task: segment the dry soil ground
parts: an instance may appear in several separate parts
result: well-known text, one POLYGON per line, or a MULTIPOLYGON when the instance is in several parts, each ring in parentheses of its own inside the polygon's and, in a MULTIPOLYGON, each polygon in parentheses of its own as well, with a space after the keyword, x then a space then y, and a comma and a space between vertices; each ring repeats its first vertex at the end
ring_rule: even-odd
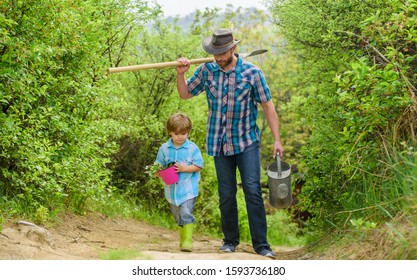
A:
MULTIPOLYGON (((55 226, 48 228, 28 224, 24 221, 13 221, 3 225, 3 229, 0 234, 0 260, 80 260, 119 259, 170 260, 185 260, 189 259, 198 260, 237 260, 241 259, 250 260, 263 260, 268 259, 254 253, 252 247, 247 244, 241 244, 235 253, 221 253, 218 249, 221 244, 221 240, 197 234, 194 235, 194 248, 192 253, 180 252, 178 242, 178 232, 154 226, 135 220, 110 218, 102 216, 85 216, 65 215, 60 218, 55 226)), ((292 248, 273 248, 277 253, 277 259, 305 259, 306 257, 302 249, 292 248)))

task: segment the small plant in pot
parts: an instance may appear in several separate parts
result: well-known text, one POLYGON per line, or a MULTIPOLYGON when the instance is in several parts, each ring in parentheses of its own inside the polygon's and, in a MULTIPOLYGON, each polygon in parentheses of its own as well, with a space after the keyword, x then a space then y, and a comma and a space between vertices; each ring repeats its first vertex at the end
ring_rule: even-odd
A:
POLYGON ((158 175, 158 171, 162 169, 164 167, 160 164, 155 162, 151 165, 146 166, 146 170, 145 173, 149 176, 153 177, 158 175))
POLYGON ((166 185, 171 185, 177 183, 179 179, 179 177, 175 167, 175 162, 165 165, 164 169, 158 171, 159 176, 160 176, 166 185))
POLYGON ((167 163, 169 164, 165 165, 163 169, 167 169, 173 166, 174 164, 175 166, 175 162, 170 162, 172 163, 167 163))
POLYGON ((172 162, 165 165, 164 166, 156 162, 151 165, 146 166, 146 173, 150 176, 161 176, 160 172, 163 171, 167 170, 175 165, 175 162, 172 162))

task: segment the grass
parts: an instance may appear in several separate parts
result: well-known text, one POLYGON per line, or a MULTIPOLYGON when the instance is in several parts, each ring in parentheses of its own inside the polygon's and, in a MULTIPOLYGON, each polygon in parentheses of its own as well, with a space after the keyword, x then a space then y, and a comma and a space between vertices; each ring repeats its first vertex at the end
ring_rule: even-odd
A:
POLYGON ((324 233, 318 243, 312 250, 321 253, 327 259, 379 259, 402 260, 417 260, 417 153, 414 149, 406 149, 399 153, 393 149, 387 152, 385 165, 386 169, 378 176, 367 176, 363 182, 363 192, 354 194, 344 205, 344 211, 335 214, 346 216, 346 221, 339 225, 334 225, 332 233, 324 233))
POLYGON ((341 230, 334 230, 321 238, 318 242, 309 248, 312 259, 339 260, 417 260, 417 215, 416 207, 414 206, 405 209, 397 215, 394 219, 390 219, 374 228, 357 228, 341 230))
POLYGON ((289 215, 285 210, 278 210, 272 214, 267 216, 268 230, 268 241, 271 245, 278 246, 299 247, 306 243, 305 238, 301 231, 295 223, 291 223, 289 215))

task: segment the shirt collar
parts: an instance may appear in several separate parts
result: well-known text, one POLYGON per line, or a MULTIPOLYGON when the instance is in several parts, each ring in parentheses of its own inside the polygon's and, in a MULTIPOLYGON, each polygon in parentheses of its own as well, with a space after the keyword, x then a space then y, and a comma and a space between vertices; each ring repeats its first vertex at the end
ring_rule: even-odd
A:
POLYGON ((168 147, 178 149, 184 148, 188 148, 189 146, 189 141, 187 138, 184 142, 180 147, 176 148, 173 143, 172 140, 172 138, 170 138, 168 142, 168 147))

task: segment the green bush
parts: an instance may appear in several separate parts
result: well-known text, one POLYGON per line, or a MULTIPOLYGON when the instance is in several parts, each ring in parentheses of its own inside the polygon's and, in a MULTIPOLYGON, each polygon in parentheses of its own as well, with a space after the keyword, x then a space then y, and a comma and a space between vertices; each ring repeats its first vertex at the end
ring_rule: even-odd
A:
POLYGON ((392 210, 386 210, 385 200, 391 201, 404 191, 401 185, 386 189, 395 171, 394 167, 385 164, 391 155, 386 152, 386 146, 397 147, 402 141, 415 143, 416 112, 415 89, 416 33, 414 29, 416 1, 324 1, 298 0, 296 1, 273 1, 272 8, 277 24, 288 43, 287 47, 299 59, 300 69, 295 79, 300 87, 292 99, 297 101, 286 106, 292 112, 296 112, 309 128, 311 135, 302 150, 302 168, 306 175, 306 184, 303 189, 304 196, 302 202, 315 216, 311 225, 323 230, 329 227, 346 227, 350 218, 381 219, 394 215, 392 210))
MULTIPOLYGON (((79 213, 92 209, 95 202, 106 197, 112 173, 106 166, 117 149, 116 142, 111 137, 120 133, 120 124, 110 115, 113 99, 109 97, 118 88, 114 82, 108 82, 105 78, 106 65, 110 64, 108 55, 113 49, 107 44, 110 33, 122 31, 118 27, 109 28, 108 14, 110 1, 2 1, 0 5, 1 14, 0 21, 0 107, 0 124, 2 128, 0 132, 0 193, 3 203, 15 210, 4 215, 22 215, 32 213, 37 220, 45 220, 48 215, 53 215, 68 208, 79 213)), ((115 15, 120 11, 119 18, 129 20, 132 14, 126 13, 126 7, 133 7, 130 1, 120 1, 119 6, 111 6, 115 15)))

